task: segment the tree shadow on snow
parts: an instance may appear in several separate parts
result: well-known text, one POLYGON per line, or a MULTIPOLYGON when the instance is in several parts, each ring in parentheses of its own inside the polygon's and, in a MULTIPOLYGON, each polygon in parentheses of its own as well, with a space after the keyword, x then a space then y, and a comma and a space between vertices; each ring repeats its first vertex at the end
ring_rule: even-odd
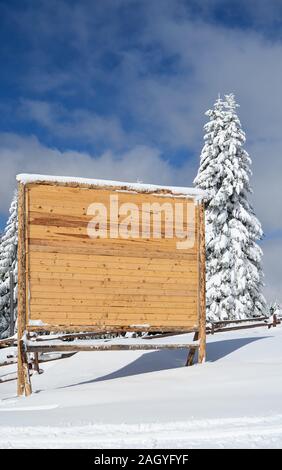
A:
MULTIPOLYGON (((117 370, 106 375, 98 377, 97 378, 62 387, 63 388, 109 380, 147 373, 183 367, 187 359, 188 349, 181 349, 179 350, 162 350, 145 353, 132 362, 117 370)), ((247 338, 229 339, 210 342, 207 343, 207 362, 214 362, 253 342, 266 338, 268 337, 253 337, 247 338)), ((197 357, 195 357, 195 362, 197 361, 197 357)))

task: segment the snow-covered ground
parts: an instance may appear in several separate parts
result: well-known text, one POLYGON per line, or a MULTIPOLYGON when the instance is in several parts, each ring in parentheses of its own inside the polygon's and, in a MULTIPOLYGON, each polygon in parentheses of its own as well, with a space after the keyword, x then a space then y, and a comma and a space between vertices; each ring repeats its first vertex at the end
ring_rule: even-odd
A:
MULTIPOLYGON (((38 448, 126 448, 142 447, 171 448, 177 447, 192 448, 205 447, 210 448, 241 447, 256 448, 282 448, 282 326, 268 330, 263 328, 221 333, 208 337, 208 359, 206 364, 186 368, 182 367, 187 354, 186 350, 89 352, 79 353, 69 358, 43 364, 44 374, 33 376, 32 381, 34 393, 30 398, 16 398, 16 381, 0 384, 0 448, 23 448, 27 447, 38 448)), ((15 371, 15 365, 0 368, 0 375, 15 371)), ((191 335, 181 335, 176 341, 191 341, 191 335)))

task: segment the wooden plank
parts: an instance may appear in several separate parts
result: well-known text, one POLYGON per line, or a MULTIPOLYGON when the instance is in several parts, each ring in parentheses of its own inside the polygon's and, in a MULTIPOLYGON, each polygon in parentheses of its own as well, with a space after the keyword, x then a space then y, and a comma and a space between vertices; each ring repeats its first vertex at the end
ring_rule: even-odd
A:
POLYGON ((146 315, 151 315, 157 321, 163 320, 168 316, 177 318, 179 316, 184 319, 192 317, 194 321, 198 321, 196 316, 197 310, 196 304, 188 304, 183 308, 173 308, 169 307, 165 308, 159 306, 157 307, 145 307, 143 311, 141 307, 111 307, 113 306, 101 307, 91 306, 85 305, 81 306, 71 305, 60 305, 53 309, 47 304, 40 306, 40 304, 32 305, 30 319, 36 319, 40 318, 43 322, 47 323, 43 317, 45 316, 52 317, 50 316, 56 317, 67 314, 70 318, 91 318, 94 320, 94 316, 101 315, 106 319, 112 316, 116 317, 118 315, 123 316, 127 319, 133 316, 139 315, 141 319, 146 315))
POLYGON ((101 239, 99 244, 95 243, 93 239, 93 243, 89 243, 89 239, 85 237, 85 240, 80 240, 79 242, 75 242, 69 239, 63 241, 59 240, 29 239, 29 247, 31 252, 63 253, 64 254, 86 254, 98 256, 112 256, 132 258, 136 257, 151 258, 169 260, 175 260, 196 261, 196 254, 190 250, 178 250, 179 252, 171 250, 157 249, 153 251, 145 249, 145 247, 139 247, 136 245, 127 246, 123 243, 117 244, 113 247, 109 244, 107 246, 102 244, 101 239))
POLYGON ((48 318, 54 317, 54 318, 58 319, 62 316, 66 316, 71 320, 77 318, 81 320, 87 318, 94 321, 98 316, 106 320, 109 318, 122 319, 129 320, 133 318, 148 319, 154 320, 160 323, 168 318, 175 319, 176 322, 191 320, 195 321, 197 309, 195 304, 188 304, 184 307, 180 308, 170 307, 150 307, 144 306, 144 310, 140 307, 133 306, 129 307, 112 306, 102 307, 92 306, 94 307, 84 306, 69 306, 63 305, 51 307, 48 304, 44 305, 37 304, 31 306, 30 319, 40 319, 46 323, 48 318))
MULTIPOLYGON (((84 300, 90 301, 95 299, 95 294, 104 294, 105 298, 108 294, 112 294, 113 290, 112 287, 102 287, 93 289, 90 299, 85 299, 85 296, 74 293, 71 299, 69 293, 53 292, 53 294, 47 291, 40 293, 42 294, 34 295, 31 292, 31 303, 34 298, 46 299, 70 299, 71 303, 72 301, 76 301, 82 304, 84 300)), ((125 285, 123 288, 119 288, 118 291, 119 294, 138 295, 151 295, 156 296, 158 295, 170 297, 182 297, 184 296, 189 297, 189 296, 193 297, 194 296, 193 292, 191 295, 188 289, 184 290, 172 290, 156 288, 157 289, 131 288, 126 289, 125 285)))
MULTIPOLYGON (((197 331, 198 327, 197 325, 181 326, 182 327, 176 326, 172 327, 168 326, 150 326, 150 327, 142 325, 136 325, 132 327, 127 325, 109 325, 111 326, 103 325, 93 325, 89 324, 83 326, 83 332, 94 332, 102 334, 107 334, 116 333, 121 334, 127 332, 153 332, 164 333, 168 332, 181 333, 189 333, 197 331)), ((80 333, 82 329, 82 325, 60 325, 53 323, 54 324, 36 325, 27 325, 28 331, 33 332, 40 332, 44 331, 49 332, 58 333, 62 332, 67 333, 80 333)))
MULTIPOLYGON (((165 315, 162 317, 157 317, 151 314, 137 315, 130 315, 114 314, 107 316, 99 314, 86 315, 82 317, 74 313, 71 315, 61 312, 59 316, 52 312, 38 312, 30 319, 36 321, 37 324, 41 319, 42 325, 41 330, 45 331, 45 325, 54 325, 85 326, 79 331, 89 331, 85 328, 92 324, 93 328, 91 331, 96 331, 94 327, 95 325, 97 328, 97 332, 101 326, 108 327, 113 326, 127 330, 127 328, 131 328, 140 326, 139 331, 146 331, 153 327, 157 330, 162 330, 169 327, 169 331, 188 329, 188 327, 196 327, 195 318, 195 314, 181 315, 165 315)), ((37 326, 32 324, 29 326, 37 326)))
POLYGON ((35 265, 31 262, 32 272, 32 277, 34 278, 46 273, 55 274, 61 274, 62 279, 65 274, 73 274, 75 275, 80 274, 85 275, 96 276, 89 279, 107 278, 116 277, 121 278, 126 277, 130 279, 135 278, 137 282, 141 279, 148 279, 152 281, 156 278, 162 278, 160 279, 169 278, 175 282, 181 281, 183 278, 186 281, 193 280, 197 281, 197 271, 193 272, 188 271, 184 272, 169 271, 139 270, 126 269, 126 267, 123 269, 104 269, 92 267, 88 267, 62 266, 53 265, 45 266, 41 265, 41 266, 35 265))
POLYGON ((41 196, 42 199, 46 201, 45 196, 52 197, 56 199, 62 198, 62 194, 65 201, 68 198, 76 200, 81 197, 92 202, 99 200, 107 199, 109 194, 117 194, 122 202, 128 202, 128 197, 133 198, 137 201, 141 199, 143 201, 149 202, 153 199, 162 201, 165 196, 170 198, 167 200, 176 199, 182 201, 194 203, 193 197, 180 192, 177 194, 168 189, 154 190, 150 191, 138 190, 131 191, 127 188, 123 186, 118 187, 106 186, 106 185, 102 188, 99 186, 93 186, 78 184, 75 186, 69 183, 65 184, 57 183, 53 184, 40 182, 38 183, 30 183, 26 185, 27 189, 34 198, 41 196), (83 187, 88 188, 88 191, 81 191, 83 187))
POLYGON ((95 269, 95 267, 78 267, 78 268, 71 266, 67 267, 51 266, 35 266, 31 263, 32 272, 31 276, 34 281, 43 274, 60 274, 62 281, 67 274, 93 276, 88 279, 98 280, 96 281, 109 279, 119 279, 123 282, 129 281, 138 283, 142 282, 155 283, 159 281, 155 281, 156 277, 162 281, 170 279, 172 283, 179 284, 179 282, 185 284, 189 281, 194 284, 198 283, 197 276, 197 271, 193 272, 177 272, 149 271, 147 277, 147 271, 136 270, 138 271, 123 269, 118 270, 104 269, 95 269))
MULTIPOLYGON (((52 226, 46 227, 31 225, 29 231, 29 235, 30 243, 33 244, 35 240, 36 244, 46 242, 51 243, 67 243, 71 245, 75 245, 75 242, 86 244, 97 252, 102 254, 110 249, 119 249, 125 252, 132 253, 132 249, 139 251, 137 252, 149 251, 149 252, 153 258, 154 254, 163 252, 177 255, 176 248, 177 238, 163 238, 149 238, 151 239, 133 238, 123 239, 122 237, 118 238, 99 238, 91 239, 88 234, 86 229, 80 228, 76 229, 72 228, 64 227, 57 228, 52 226)), ((184 260, 192 256, 195 251, 194 247, 185 250, 181 250, 184 260)), ((134 253, 135 257, 138 253, 134 253)))
POLYGON ((82 191, 85 187, 89 191, 83 191, 86 196, 91 193, 98 194, 102 198, 104 193, 106 196, 108 192, 113 193, 117 193, 121 196, 133 195, 137 197, 141 196, 145 198, 154 196, 159 197, 167 195, 170 197, 177 197, 181 196, 185 199, 193 199, 193 197, 186 194, 172 192, 169 188, 165 189, 157 189, 147 190, 134 188, 134 191, 130 190, 127 186, 113 186, 105 184, 104 186, 92 184, 92 185, 77 183, 78 184, 71 183, 53 182, 55 183, 39 181, 40 182, 35 182, 26 184, 27 189, 34 194, 43 193, 43 197, 46 192, 51 195, 55 195, 62 194, 63 190, 65 195, 69 194, 75 197, 82 192, 82 191))
MULTIPOLYGON (((172 261, 168 261, 167 259, 158 258, 150 257, 152 258, 147 258, 135 256, 131 257, 125 256, 116 256, 114 257, 105 255, 95 255, 84 253, 86 254, 73 253, 71 259, 74 262, 82 262, 86 264, 89 262, 93 262, 95 266, 99 267, 100 266, 109 267, 113 264, 121 265, 125 264, 129 266, 134 265, 134 267, 144 265, 156 269, 160 268, 163 269, 163 265, 168 266, 188 268, 191 262, 189 261, 181 259, 172 261)), ((50 251, 52 262, 64 263, 68 263, 70 259, 69 253, 60 252, 56 253, 50 251)), ((40 252, 36 251, 32 251, 28 254, 33 262, 36 259, 42 261, 47 258, 40 252)), ((193 265, 198 262, 196 254, 192 254, 190 258, 194 261, 193 265)))
MULTIPOLYGON (((87 261, 84 267, 72 263, 71 253, 69 263, 62 263, 61 265, 58 263, 53 263, 52 258, 48 264, 38 263, 31 262, 33 268, 33 272, 40 273, 49 272, 52 268, 52 273, 61 272, 67 273, 70 272, 83 274, 86 268, 90 275, 96 274, 97 275, 113 274, 120 275, 128 273, 133 274, 138 277, 146 275, 147 276, 164 276, 179 277, 184 276, 197 277, 198 268, 194 260, 190 261, 187 261, 186 265, 178 266, 174 262, 174 260, 168 260, 167 264, 154 265, 152 264, 140 264, 128 263, 128 266, 125 262, 118 264, 115 260, 114 256, 112 256, 113 261, 112 266, 108 263, 100 263, 98 259, 95 263, 96 257, 94 253, 93 258, 93 262, 87 269, 87 261)), ((42 253, 42 257, 47 255, 42 253)), ((49 257, 53 255, 48 253, 49 257)))
POLYGON ((167 285, 173 285, 178 284, 179 279, 184 284, 189 286, 189 290, 196 290, 198 285, 197 277, 196 279, 191 276, 184 273, 181 275, 177 275, 169 273, 156 272, 155 277, 151 271, 147 277, 147 273, 141 273, 130 271, 127 273, 120 271, 121 274, 106 271, 102 273, 88 275, 87 272, 78 276, 76 272, 58 273, 32 271, 31 281, 33 286, 39 286, 68 287, 76 288, 83 287, 93 287, 97 281, 102 281, 106 279, 117 282, 118 278, 123 282, 129 281, 138 284, 146 283, 147 285, 151 281, 158 284, 163 283, 167 285))
MULTIPOLYGON (((31 200, 30 205, 32 212, 41 213, 52 214, 54 209, 56 209, 62 213, 66 213, 72 206, 76 210, 78 214, 87 214, 87 211, 90 204, 97 201, 101 202, 108 208, 110 204, 109 196, 113 195, 118 196, 118 206, 120 207, 123 203, 132 202, 137 206, 140 211, 148 213, 147 206, 142 206, 143 203, 148 204, 159 203, 160 207, 164 204, 168 202, 172 204, 179 203, 190 205, 190 209, 195 205, 194 201, 179 197, 172 197, 166 200, 162 197, 147 195, 137 195, 126 193, 120 194, 110 191, 104 191, 100 192, 94 191, 87 195, 83 194, 80 190, 77 195, 71 195, 64 192, 63 197, 57 197, 59 195, 49 194, 49 191, 44 194, 34 194, 34 191, 29 191, 30 199, 31 200)), ((187 214, 184 213, 183 221, 187 221, 187 214)))
MULTIPOLYGON (((186 311, 187 307, 196 306, 196 300, 193 299, 189 299, 185 302, 178 302, 166 301, 162 303, 161 300, 155 301, 150 301, 150 299, 146 302, 141 300, 139 301, 126 300, 122 301, 116 300, 111 300, 104 298, 97 300, 96 298, 92 305, 97 308, 104 307, 110 308, 113 307, 118 307, 122 309, 124 307, 130 307, 131 309, 138 308, 149 308, 153 309, 157 308, 161 308, 165 311, 167 308, 172 309, 186 311)), ((51 304, 46 300, 48 299, 43 299, 43 303, 40 298, 34 298, 31 303, 32 313, 39 310, 50 311, 67 311, 71 312, 76 311, 87 311, 92 312, 92 306, 82 306, 78 304, 72 305, 68 305, 66 309, 66 304, 63 299, 56 300, 56 302, 51 304)))
POLYGON ((37 305, 36 308, 32 306, 30 319, 41 319, 43 322, 43 316, 48 316, 48 319, 52 317, 58 319, 66 316, 72 319, 84 320, 82 318, 95 319, 101 316, 101 319, 106 321, 110 318, 119 319, 124 319, 130 321, 134 318, 137 320, 138 318, 143 319, 147 318, 156 321, 164 321, 169 318, 174 319, 181 318, 183 321, 191 319, 195 319, 197 310, 196 305, 186 306, 186 308, 179 309, 169 308, 165 309, 159 308, 145 308, 142 313, 142 307, 94 307, 90 310, 74 308, 72 310, 65 306, 65 310, 49 310, 48 306, 43 306, 37 305))
POLYGON ((70 293, 77 294, 71 287, 76 287, 79 294, 87 294, 91 295, 101 288, 105 289, 105 295, 108 289, 114 289, 114 292, 118 292, 120 289, 127 289, 125 288, 141 291, 148 294, 153 291, 160 291, 159 296, 165 291, 178 294, 178 291, 185 292, 185 295, 196 295, 196 291, 197 283, 187 279, 186 284, 182 283, 177 284, 176 282, 168 283, 162 279, 163 282, 150 282, 150 280, 136 281, 134 279, 128 280, 119 280, 106 278, 95 279, 92 285, 88 281, 87 285, 81 284, 83 285, 76 284, 68 287, 67 282, 49 282, 44 285, 33 279, 31 280, 32 290, 34 292, 44 292, 49 295, 56 294, 55 297, 59 297, 65 293, 70 293), (50 293, 49 287, 53 287, 54 291, 50 293))
POLYGON ((58 198, 63 193, 65 197, 69 194, 71 198, 81 194, 87 198, 89 194, 93 198, 92 193, 94 196, 94 201, 98 199, 94 195, 99 194, 100 199, 107 197, 108 193, 114 194, 116 193, 122 198, 129 198, 127 196, 151 200, 153 195, 154 198, 161 198, 167 194, 170 198, 178 198, 194 202, 193 196, 190 196, 186 194, 173 192, 169 189, 153 190, 140 190, 136 189, 132 191, 123 186, 107 186, 106 183, 104 187, 92 185, 93 186, 78 184, 75 186, 68 184, 61 184, 60 182, 52 184, 41 182, 36 183, 30 183, 26 184, 27 189, 34 195, 43 194, 43 197, 47 193, 58 198), (89 191, 82 191, 82 187, 87 187, 89 191))
POLYGON ((161 282, 177 283, 182 280, 186 283, 194 284, 198 284, 197 273, 169 271, 165 272, 164 271, 126 270, 121 269, 119 270, 95 269, 87 271, 87 269, 79 269, 79 273, 75 268, 70 267, 62 269, 56 267, 52 271, 52 267, 40 270, 40 268, 31 265, 32 269, 31 276, 30 276, 33 282, 43 283, 52 282, 63 282, 67 280, 77 284, 83 284, 83 281, 88 282, 99 280, 107 278, 118 279, 125 281, 130 279, 136 282, 141 282, 145 279, 149 281, 160 283, 161 282))
MULTIPOLYGON (((92 219, 93 215, 87 213, 87 207, 82 207, 81 203, 76 205, 72 200, 68 206, 59 206, 56 204, 49 207, 47 212, 39 209, 34 210, 34 206, 31 206, 29 214, 29 222, 33 225, 46 226, 65 227, 74 228, 87 227, 88 223, 92 219)), ((141 206, 139 206, 137 211, 131 211, 132 221, 140 227, 145 233, 150 230, 151 234, 154 221, 156 222, 151 213, 143 210, 141 206), (145 212, 149 215, 147 217, 142 216, 145 212)), ((162 213, 158 220, 158 224, 161 228, 161 232, 165 232, 165 228, 175 231, 176 228, 185 230, 185 233, 194 230, 194 223, 187 221, 183 216, 183 220, 179 221, 171 219, 165 219, 162 213)), ((116 228, 124 220, 124 216, 118 215, 116 221, 111 220, 111 215, 109 210, 106 219, 108 227, 111 225, 116 228)), ((187 213, 183 214, 187 217, 187 213)))
POLYGON ((195 319, 196 308, 185 309, 187 310, 184 314, 184 309, 180 310, 167 309, 163 311, 154 309, 144 309, 145 311, 136 308, 132 309, 113 307, 113 308, 101 310, 99 309, 89 312, 81 311, 80 312, 67 310, 63 311, 48 311, 43 308, 40 310, 32 310, 31 319, 43 321, 46 317, 46 324, 48 320, 56 320, 66 319, 70 321, 70 323, 76 323, 80 321, 98 321, 106 323, 110 320, 115 320, 113 321, 121 320, 126 322, 126 324, 134 322, 136 323, 139 319, 142 323, 147 322, 152 323, 152 322, 160 324, 169 321, 173 321, 181 325, 180 321, 187 322, 195 319))
POLYGON ((85 269, 103 274, 113 271, 112 272, 121 275, 124 271, 128 271, 133 274, 140 276, 143 272, 149 275, 152 270, 151 275, 158 275, 159 270, 161 274, 177 273, 175 275, 187 274, 192 274, 196 275, 197 271, 197 265, 196 260, 187 260, 185 264, 178 266, 176 262, 164 260, 167 262, 161 264, 156 261, 156 263, 128 263, 124 260, 119 262, 115 260, 115 257, 112 257, 112 264, 108 260, 107 263, 99 261, 99 255, 95 256, 92 256, 92 260, 85 260, 77 261, 72 259, 72 257, 68 257, 68 261, 53 258, 53 254, 51 252, 49 259, 44 259, 45 255, 41 254, 41 260, 34 259, 31 253, 30 261, 33 267, 33 270, 41 272, 44 270, 52 268, 54 271, 58 268, 64 271, 69 268, 77 270, 81 268, 85 269))
POLYGON ((123 283, 119 289, 115 286, 104 283, 97 287, 89 288, 83 288, 77 285, 73 286, 73 290, 70 286, 64 289, 59 286, 48 284, 40 289, 40 285, 31 284, 32 288, 32 292, 30 295, 30 303, 40 303, 37 301, 42 300, 42 303, 48 303, 48 300, 53 299, 52 305, 59 305, 69 299, 71 304, 76 300, 78 305, 84 300, 91 305, 97 305, 104 300, 108 304, 112 304, 111 300, 116 301, 120 300, 126 302, 131 303, 140 301, 144 303, 152 301, 153 303, 157 302, 162 305, 164 303, 185 303, 183 304, 195 303, 197 299, 197 291, 195 286, 181 290, 173 285, 169 284, 165 288, 151 287, 143 283, 139 288, 137 283, 129 285, 127 290, 123 283), (113 294, 116 290, 117 294, 113 294))
MULTIPOLYGON (((122 294, 110 294, 105 297, 104 291, 102 294, 95 294, 95 305, 99 305, 99 303, 106 302, 113 305, 116 303, 120 305, 124 302, 129 305, 134 304, 139 304, 144 305, 150 303, 154 305, 160 303, 162 304, 164 297, 160 295, 149 295, 143 294, 127 295, 126 293, 122 294)), ((180 296, 170 296, 165 299, 166 304, 170 304, 174 305, 178 304, 186 306, 190 303, 195 303, 196 297, 180 296)), ((40 307, 42 301, 42 305, 48 305, 50 309, 56 308, 65 305, 64 299, 60 299, 56 300, 56 307, 53 302, 52 304, 46 299, 40 299, 36 297, 32 300, 34 307, 37 303, 40 307)), ((76 305, 75 307, 79 308, 79 305, 76 305)), ((71 306, 67 307, 71 309, 71 306)))
MULTIPOLYGON (((71 285, 75 287, 89 286, 93 286, 97 280, 105 279, 106 273, 104 277, 93 274, 81 273, 70 272, 66 273, 58 273, 46 272, 42 273, 38 272, 32 272, 31 278, 31 282, 36 285, 46 285, 58 286, 68 282, 70 286, 71 285)), ((157 283, 165 283, 168 285, 174 285, 176 280, 180 278, 176 276, 171 277, 170 272, 167 276, 154 278, 154 276, 146 276, 147 279, 155 279, 157 283)), ((191 290, 197 289, 198 283, 193 280, 195 279, 182 277, 186 280, 186 287, 188 286, 190 291, 191 290)), ((134 276, 133 278, 136 282, 136 284, 142 284, 143 276, 134 276)), ((125 275, 119 277, 123 280, 127 280, 125 275)))
POLYGON ((105 318, 121 316, 128 320, 130 317, 139 315, 141 319, 148 315, 153 316, 156 320, 168 318, 166 316, 171 316, 176 319, 180 317, 183 319, 196 316, 197 309, 196 304, 187 304, 183 307, 178 308, 169 306, 167 307, 163 307, 159 305, 150 307, 145 305, 142 312, 142 307, 130 306, 108 306, 100 307, 95 305, 91 307, 87 306, 73 306, 61 305, 52 307, 47 304, 42 305, 38 304, 32 305, 31 310, 30 318, 38 318, 42 319, 42 315, 54 316, 59 318, 62 315, 67 315, 72 318, 76 316, 78 318, 88 317, 91 318, 100 315, 105 318))
MULTIPOLYGON (((67 236, 69 234, 78 234, 76 235, 86 234, 88 238, 90 238, 87 232, 88 225, 93 216, 76 217, 66 214, 55 217, 49 217, 48 214, 42 214, 42 217, 35 218, 31 218, 30 223, 31 230, 29 232, 29 236, 32 238, 45 238, 46 234, 49 236, 61 233, 67 236)), ((127 242, 133 238, 138 242, 162 243, 172 244, 176 240, 175 231, 175 224, 162 223, 158 229, 160 230, 157 235, 153 236, 153 232, 144 232, 142 237, 142 225, 133 219, 131 223, 134 223, 137 233, 134 237, 127 238, 120 235, 115 238, 110 238, 110 234, 108 232, 106 240, 117 241, 121 239, 127 242), (165 232, 165 227, 167 227, 168 236, 165 232)), ((193 235, 195 226, 191 225, 186 226, 185 234, 193 235)), ((110 219, 107 222, 107 232, 110 230, 110 219)), ((144 227, 147 229, 152 228, 152 223, 144 227)), ((112 223, 112 228, 117 229, 118 225, 112 223)), ((119 223, 123 222, 122 218, 119 223)), ((98 237, 94 239, 100 239, 98 237)))
MULTIPOLYGON (((73 327, 77 327, 77 331, 83 332, 88 330, 88 325, 93 325, 95 320, 95 328, 91 331, 106 331, 111 334, 116 329, 120 330, 122 327, 124 331, 143 331, 141 332, 150 331, 179 331, 179 329, 186 330, 196 329, 195 323, 192 318, 189 322, 189 319, 182 320, 178 322, 172 318, 171 320, 164 320, 163 322, 147 319, 143 320, 139 318, 130 320, 123 318, 114 320, 114 319, 99 320, 95 319, 77 319, 47 317, 46 322, 38 331, 47 331, 45 325, 51 325, 69 327, 70 329, 73 327)), ((56 327, 54 330, 49 328, 49 331, 56 331, 56 327)), ((65 331, 63 327, 61 331, 65 331)), ((32 328, 35 325, 31 325, 32 328)))
POLYGON ((126 285, 128 285, 128 292, 147 295, 153 294, 161 296, 167 294, 168 296, 173 295, 177 295, 189 297, 197 295, 197 285, 193 282, 187 280, 187 284, 165 283, 167 282, 157 283, 128 281, 122 281, 118 285, 118 281, 108 280, 99 280, 95 279, 92 286, 88 283, 88 285, 71 284, 73 286, 67 286, 67 284, 62 282, 51 283, 49 280, 45 285, 33 280, 31 281, 32 290, 37 297, 37 292, 44 292, 44 297, 54 293, 57 298, 63 295, 69 293, 73 295, 84 296, 84 295, 93 297, 95 293, 111 294, 113 292, 122 292, 126 291, 126 285), (54 289, 52 293, 50 293, 50 288, 54 289))
MULTIPOLYGON (((84 295, 86 291, 93 297, 95 293, 98 294, 110 295, 115 293, 120 294, 126 294, 131 295, 136 294, 140 295, 171 296, 187 297, 196 295, 196 284, 191 281, 185 285, 182 284, 178 285, 174 283, 173 284, 159 283, 151 283, 134 282, 130 283, 122 282, 118 285, 117 281, 93 280, 93 288, 89 291, 85 288, 83 293, 82 286, 77 285, 77 290, 73 291, 73 295, 79 295, 80 290, 84 295)), ((38 286, 39 288, 34 290, 45 293, 41 298, 48 297, 52 294, 48 288, 44 289, 45 288, 40 289, 40 284, 37 284, 35 280, 31 279, 33 287, 38 286)), ((64 295, 69 292, 62 290, 57 282, 56 284, 58 287, 57 292, 53 292, 55 298, 64 298, 64 295)), ((55 288, 55 284, 51 285, 55 288)))
MULTIPOLYGON (((96 292, 104 288, 106 293, 108 287, 114 289, 112 293, 118 295, 119 293, 115 287, 126 288, 126 286, 131 289, 144 290, 144 295, 149 294, 154 290, 159 289, 161 293, 155 295, 162 295, 164 290, 176 292, 185 290, 185 296, 191 294, 196 295, 198 284, 197 280, 189 277, 181 279, 181 283, 177 283, 177 278, 160 277, 155 279, 153 276, 147 277, 139 277, 119 276, 112 277, 106 276, 99 276, 76 273, 71 274, 57 273, 57 276, 48 275, 44 273, 35 273, 31 276, 30 283, 35 291, 47 290, 51 288, 60 292, 66 291, 78 292, 76 291, 87 292, 94 291, 96 292), (118 279, 120 279, 120 283, 118 285, 118 279)), ((107 292, 107 296, 111 294, 111 292, 107 292)))
MULTIPOLYGON (((149 324, 148 320, 143 320, 137 319, 134 321, 126 320, 122 323, 123 331, 143 331, 141 332, 150 331, 179 331, 195 329, 198 328, 193 321, 188 319, 187 321, 180 321, 166 320, 162 322, 152 321, 149 324)), ((73 319, 73 321, 69 319, 65 319, 47 318, 48 321, 41 328, 29 328, 30 332, 36 330, 43 331, 58 331, 55 326, 62 327, 61 331, 88 331, 88 327, 92 325, 93 327, 93 321, 88 319, 73 319), (52 328, 46 329, 45 325, 55 325, 52 328), (69 326, 69 330, 65 329, 69 326)), ((116 330, 120 330, 121 320, 110 320, 104 321, 95 321, 95 328, 91 331, 102 331, 113 332, 116 330)))

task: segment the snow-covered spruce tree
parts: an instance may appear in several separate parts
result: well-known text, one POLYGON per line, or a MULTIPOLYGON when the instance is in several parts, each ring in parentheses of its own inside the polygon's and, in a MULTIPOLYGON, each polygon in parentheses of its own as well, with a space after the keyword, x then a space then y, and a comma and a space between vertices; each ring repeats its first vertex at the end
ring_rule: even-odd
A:
POLYGON ((246 138, 236 111, 237 105, 233 94, 225 95, 225 101, 218 99, 213 108, 206 113, 210 121, 204 126, 205 134, 204 139, 205 143, 201 155, 199 172, 193 183, 198 187, 207 191, 208 196, 206 207, 206 264, 207 286, 207 320, 242 319, 261 315, 265 313, 266 303, 261 291, 263 284, 263 276, 261 264, 262 251, 256 242, 263 235, 261 227, 248 200, 251 190, 249 181, 251 160, 247 152, 243 148, 246 138))
POLYGON ((14 275, 14 295, 15 315, 16 317, 17 293, 17 272, 18 268, 17 261, 18 226, 17 211, 17 193, 15 192, 10 209, 10 215, 3 235, 2 235, 0 247, 0 337, 4 338, 9 335, 10 317, 10 271, 12 271, 14 275))

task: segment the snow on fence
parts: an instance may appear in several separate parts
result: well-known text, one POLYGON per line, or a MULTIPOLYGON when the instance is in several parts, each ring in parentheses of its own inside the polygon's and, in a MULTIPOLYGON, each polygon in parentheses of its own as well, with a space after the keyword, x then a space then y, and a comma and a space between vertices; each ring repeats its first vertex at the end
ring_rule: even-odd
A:
POLYGON ((19 263, 18 286, 18 394, 31 394, 28 360, 28 353, 44 350, 66 350, 69 345, 55 342, 49 344, 32 341, 31 332, 86 332, 115 333, 128 331, 165 333, 194 332, 194 340, 190 345, 149 342, 132 340, 119 343, 72 342, 68 349, 75 350, 99 350, 177 348, 190 347, 187 363, 191 364, 197 348, 200 363, 205 359, 205 247, 203 191, 187 188, 167 187, 75 178, 52 177, 37 175, 18 175, 18 259, 19 263))

